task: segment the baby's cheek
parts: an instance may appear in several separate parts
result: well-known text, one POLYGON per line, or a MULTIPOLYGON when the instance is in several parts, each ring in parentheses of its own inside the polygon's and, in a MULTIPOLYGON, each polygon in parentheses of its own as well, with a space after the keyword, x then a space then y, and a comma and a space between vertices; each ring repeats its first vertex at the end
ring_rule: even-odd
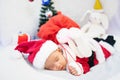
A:
POLYGON ((49 69, 55 71, 58 70, 56 66, 54 66, 49 69))

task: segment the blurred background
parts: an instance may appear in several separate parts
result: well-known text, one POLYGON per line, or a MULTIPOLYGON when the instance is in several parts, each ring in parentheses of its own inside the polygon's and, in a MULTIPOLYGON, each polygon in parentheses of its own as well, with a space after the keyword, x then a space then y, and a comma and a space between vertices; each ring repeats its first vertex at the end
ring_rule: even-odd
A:
MULTIPOLYGON (((31 2, 28 0, 0 0, 0 44, 3 45, 7 45, 11 43, 12 41, 13 35, 20 33, 18 32, 28 33, 33 38, 35 35, 36 37, 37 29, 38 29, 41 5, 41 0, 35 0, 32 2, 31 2)), ((81 26, 80 20, 83 14, 88 10, 92 10, 93 6, 95 2, 95 0, 51 0, 54 2, 54 6, 56 10, 60 11, 65 15, 71 18, 72 19, 81 26)), ((119 34, 118 28, 120 28, 119 22, 118 21, 120 17, 119 15, 120 13, 120 5, 119 7, 120 0, 100 0, 102 5, 105 12, 108 16, 110 21, 110 29, 107 31, 114 34, 119 34), (117 22, 116 23, 116 24, 113 23, 117 22)))

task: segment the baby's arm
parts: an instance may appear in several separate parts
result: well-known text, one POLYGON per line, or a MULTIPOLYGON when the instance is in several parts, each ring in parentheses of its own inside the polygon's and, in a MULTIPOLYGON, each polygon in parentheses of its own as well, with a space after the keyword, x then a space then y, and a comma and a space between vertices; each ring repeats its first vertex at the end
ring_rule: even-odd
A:
POLYGON ((82 74, 83 74, 83 68, 81 64, 76 62, 72 62, 68 64, 68 68, 67 68, 70 73, 76 76, 78 76, 82 74))

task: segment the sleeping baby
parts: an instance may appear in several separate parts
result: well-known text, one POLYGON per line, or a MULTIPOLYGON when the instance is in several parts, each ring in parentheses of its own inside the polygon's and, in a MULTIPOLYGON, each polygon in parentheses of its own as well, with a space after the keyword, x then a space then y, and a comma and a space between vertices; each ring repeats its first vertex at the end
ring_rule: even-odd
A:
POLYGON ((81 29, 76 28, 72 28, 68 29, 64 28, 57 33, 56 38, 58 40, 59 44, 57 44, 54 42, 50 40, 45 40, 43 39, 30 41, 28 42, 24 42, 17 45, 15 49, 16 50, 20 51, 23 54, 29 54, 27 59, 35 68, 39 69, 56 70, 54 71, 61 70, 65 70, 72 74, 73 75, 78 76, 86 73, 90 71, 91 67, 92 67, 98 64, 102 63, 119 47, 118 42, 120 43, 120 40, 111 35, 109 35, 104 38, 97 38, 93 39, 87 38, 88 37, 79 30, 81 29), (71 35, 72 33, 73 35, 71 35), (73 33, 74 31, 74 34, 73 33))

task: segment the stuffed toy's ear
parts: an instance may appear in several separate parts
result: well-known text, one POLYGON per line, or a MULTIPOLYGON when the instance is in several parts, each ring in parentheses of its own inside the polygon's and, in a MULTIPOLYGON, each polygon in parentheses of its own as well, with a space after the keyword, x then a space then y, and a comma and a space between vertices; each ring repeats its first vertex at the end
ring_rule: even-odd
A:
POLYGON ((70 28, 69 33, 70 36, 69 36, 73 41, 74 39, 74 42, 76 45, 79 52, 79 53, 76 54, 80 57, 90 57, 92 54, 92 49, 91 44, 90 44, 88 39, 87 39, 85 34, 81 32, 81 30, 77 28, 70 28))
POLYGON ((69 40, 69 30, 67 28, 64 28, 60 29, 56 35, 56 39, 57 39, 59 43, 67 43, 69 40))
POLYGON ((85 13, 81 18, 80 21, 81 25, 83 25, 88 22, 89 18, 90 14, 91 16, 92 11, 89 10, 86 12, 85 13))
POLYGON ((106 31, 108 29, 109 23, 108 17, 104 14, 101 14, 100 21, 106 31))

